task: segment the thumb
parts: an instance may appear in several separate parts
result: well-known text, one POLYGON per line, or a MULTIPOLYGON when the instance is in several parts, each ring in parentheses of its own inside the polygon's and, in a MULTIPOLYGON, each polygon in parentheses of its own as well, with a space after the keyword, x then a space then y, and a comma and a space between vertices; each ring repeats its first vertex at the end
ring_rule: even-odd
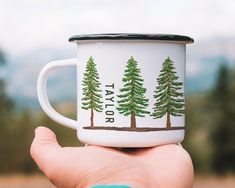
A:
POLYGON ((50 165, 55 159, 59 152, 61 147, 58 143, 56 137, 56 135, 49 129, 45 127, 37 127, 35 130, 35 137, 32 144, 30 149, 30 153, 32 157, 37 164, 40 169, 45 172, 50 165))

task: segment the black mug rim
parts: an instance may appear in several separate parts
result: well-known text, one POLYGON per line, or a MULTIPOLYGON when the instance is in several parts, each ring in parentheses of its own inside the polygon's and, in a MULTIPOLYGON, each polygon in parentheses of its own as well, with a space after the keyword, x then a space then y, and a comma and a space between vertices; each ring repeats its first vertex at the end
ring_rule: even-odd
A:
POLYGON ((147 34, 129 33, 105 33, 103 34, 82 34, 73 36, 69 38, 69 42, 91 41, 94 40, 147 40, 160 41, 178 42, 187 44, 189 43, 193 43, 194 41, 195 40, 187 36, 182 35, 168 34, 147 34))

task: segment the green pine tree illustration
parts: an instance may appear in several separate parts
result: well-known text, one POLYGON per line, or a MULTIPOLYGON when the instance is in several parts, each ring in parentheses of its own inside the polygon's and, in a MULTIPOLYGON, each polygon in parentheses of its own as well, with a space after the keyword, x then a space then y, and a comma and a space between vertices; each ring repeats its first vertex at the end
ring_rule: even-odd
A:
POLYGON ((140 74, 140 70, 137 66, 137 62, 132 56, 128 61, 126 67, 125 73, 124 74, 124 78, 122 79, 123 83, 124 83, 123 88, 120 89, 121 94, 116 96, 121 100, 117 101, 118 105, 117 109, 119 113, 124 115, 125 116, 131 115, 131 123, 130 127, 134 129, 135 127, 136 129, 136 116, 142 117, 146 116, 144 115, 151 113, 145 110, 145 109, 148 105, 148 100, 145 96, 146 89, 144 88, 143 87, 143 79, 140 74))
POLYGON ((184 106, 184 102, 183 95, 185 95, 181 92, 183 83, 178 81, 179 76, 176 76, 176 70, 175 72, 174 62, 168 57, 163 63, 161 71, 159 76, 157 79, 158 85, 156 88, 154 98, 156 99, 156 103, 154 104, 153 113, 150 115, 154 117, 154 119, 163 117, 166 113, 167 116, 166 125, 167 130, 168 129, 172 128, 171 127, 170 115, 177 116, 181 116, 185 113, 184 106))
POLYGON ((83 92, 82 105, 82 109, 89 110, 87 109, 91 109, 90 124, 90 125, 93 129, 94 125, 94 110, 98 112, 102 112, 102 103, 101 99, 102 99, 100 87, 101 83, 99 81, 99 76, 96 67, 96 63, 95 65, 94 60, 91 55, 86 65, 86 68, 82 82, 83 88, 82 87, 83 92))

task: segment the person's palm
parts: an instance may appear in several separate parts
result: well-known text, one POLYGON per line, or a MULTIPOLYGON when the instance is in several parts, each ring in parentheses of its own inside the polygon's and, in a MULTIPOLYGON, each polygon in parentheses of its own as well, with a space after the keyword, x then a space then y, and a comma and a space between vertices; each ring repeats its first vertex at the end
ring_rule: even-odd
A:
POLYGON ((170 187, 179 188, 187 188, 192 187, 193 175, 193 169, 191 160, 188 154, 181 146, 175 145, 167 145, 144 149, 117 149, 97 146, 77 147, 62 147, 58 145, 54 133, 45 127, 41 127, 36 129, 36 135, 31 148, 31 154, 41 170, 46 174, 50 181, 58 187, 64 187, 68 188, 72 187, 83 188, 88 188, 93 185, 102 184, 125 184, 135 188, 166 188, 170 187))

